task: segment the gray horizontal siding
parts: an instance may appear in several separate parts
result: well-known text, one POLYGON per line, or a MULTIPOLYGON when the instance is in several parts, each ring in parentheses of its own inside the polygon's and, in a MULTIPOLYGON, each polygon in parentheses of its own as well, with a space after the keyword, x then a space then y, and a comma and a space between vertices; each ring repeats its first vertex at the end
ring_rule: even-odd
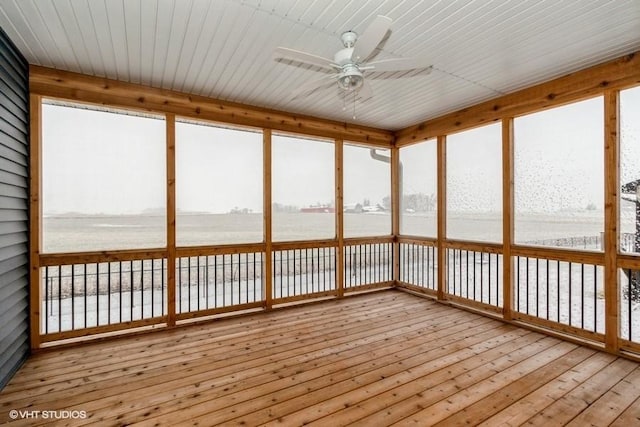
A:
POLYGON ((0 389, 5 385, 29 354, 29 301, 28 210, 28 132, 29 124, 28 107, 28 64, 3 31, 0 31, 0 389))

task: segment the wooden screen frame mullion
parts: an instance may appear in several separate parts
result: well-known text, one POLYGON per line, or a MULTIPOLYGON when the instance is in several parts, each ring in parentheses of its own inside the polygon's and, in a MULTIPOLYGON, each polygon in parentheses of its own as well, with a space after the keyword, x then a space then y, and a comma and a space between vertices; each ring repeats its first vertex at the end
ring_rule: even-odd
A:
POLYGON ((30 94, 29 98, 30 106, 30 114, 29 180, 29 256, 30 266, 29 279, 30 319, 30 345, 33 350, 40 348, 41 344, 40 317, 41 304, 40 297, 41 276, 40 271, 40 258, 42 239, 42 205, 41 201, 42 179, 41 173, 42 169, 42 96, 30 94))
POLYGON ((619 123, 619 90, 606 90, 604 94, 604 175, 605 183, 604 218, 605 226, 604 239, 605 313, 605 348, 610 352, 619 353, 619 335, 620 327, 619 320, 618 263, 619 219, 619 123))

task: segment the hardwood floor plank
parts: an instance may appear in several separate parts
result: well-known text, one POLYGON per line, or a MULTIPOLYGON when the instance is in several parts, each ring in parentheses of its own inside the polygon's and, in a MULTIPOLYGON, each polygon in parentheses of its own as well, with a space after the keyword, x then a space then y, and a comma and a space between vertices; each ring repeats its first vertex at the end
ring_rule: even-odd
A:
MULTIPOLYGON (((423 319, 428 320, 434 313, 430 313, 426 311, 419 316, 414 314, 409 318, 390 327, 386 315, 379 319, 362 323, 354 321, 351 325, 343 323, 335 323, 332 329, 328 329, 326 325, 304 327, 301 335, 284 333, 278 327, 277 340, 272 337, 263 342, 257 337, 250 338, 238 345, 234 339, 227 341, 220 341, 216 347, 209 352, 198 351, 193 357, 186 357, 182 352, 172 359, 168 359, 169 364, 158 367, 143 365, 139 372, 132 372, 126 367, 116 371, 114 378, 103 378, 99 376, 83 377, 79 381, 87 383, 77 385, 72 388, 67 387, 69 379, 65 377, 60 379, 65 386, 69 396, 62 392, 56 395, 56 400, 63 396, 65 405, 76 405, 95 398, 107 396, 118 396, 124 391, 132 391, 152 385, 158 381, 168 381, 174 378, 183 379, 196 373, 207 372, 213 369, 226 367, 230 370, 239 369, 234 366, 228 366, 231 359, 234 365, 246 362, 262 363, 265 356, 275 357, 278 353, 290 358, 290 352, 295 351, 302 354, 317 347, 323 348, 334 340, 349 342, 359 337, 379 334, 384 335, 386 329, 394 330, 401 327, 413 327, 415 322, 423 319), (88 392, 99 391, 100 395, 88 395, 88 392), (254 339, 258 344, 250 343, 254 339)), ((54 395, 48 392, 38 397, 30 396, 32 404, 43 404, 52 400, 54 395)), ((405 316, 416 312, 409 306, 405 316)), ((208 349, 208 345, 195 347, 199 350, 208 349)), ((394 315, 400 316, 401 310, 396 309, 394 315)), ((16 401, 2 402, 16 405, 16 401)), ((256 335, 262 335, 257 330, 256 335)))
POLYGON ((548 348, 536 353, 528 355, 527 358, 513 365, 501 370, 494 375, 470 386, 466 387, 458 393, 425 408, 393 425, 399 426, 416 425, 432 425, 443 420, 452 414, 470 405, 483 397, 504 387, 515 378, 525 375, 563 357, 578 346, 565 342, 560 342, 548 348))
POLYGON ((518 426, 526 421, 595 374, 616 359, 617 357, 603 352, 596 352, 596 353, 575 367, 567 371, 548 383, 543 385, 536 390, 479 424, 479 427, 508 426, 518 426))
POLYGON ((363 406, 363 411, 349 421, 354 425, 366 426, 374 422, 379 422, 383 425, 390 425, 444 399, 450 398, 479 382, 492 377, 498 373, 558 344, 556 340, 532 333, 512 347, 497 347, 489 350, 485 353, 462 362, 454 369, 441 370, 434 375, 427 376, 398 389, 393 391, 392 395, 387 394, 378 396, 375 400, 367 402, 367 407, 363 406))
MULTIPOLYGON (((125 360, 150 356, 157 353, 162 353, 180 346, 187 347, 191 344, 206 339, 226 339, 234 334, 240 337, 255 334, 256 328, 283 327, 288 328, 307 323, 311 320, 330 322, 331 316, 339 317, 390 309, 399 308, 412 303, 398 293, 391 293, 381 301, 377 301, 370 295, 358 295, 343 306, 331 307, 332 301, 326 301, 327 306, 317 304, 309 306, 310 312, 296 311, 292 313, 287 309, 249 315, 250 321, 242 318, 225 318, 198 325, 192 325, 170 330, 160 330, 154 333, 131 337, 123 337, 102 342, 88 343, 81 346, 73 347, 76 351, 58 350, 49 350, 33 356, 25 368, 25 375, 16 382, 23 381, 29 378, 28 372, 44 368, 47 372, 53 368, 57 371, 69 366, 75 366, 79 360, 87 364, 92 363, 96 366, 104 365, 105 350, 111 360, 125 360)), ((34 377, 40 377, 42 373, 36 372, 34 377)))
MULTIPOLYGON (((293 376, 281 378, 274 378, 269 382, 261 386, 252 388, 250 394, 243 391, 218 395, 208 392, 202 393, 195 399, 191 399, 182 406, 174 408, 174 412, 163 416, 156 421, 149 420, 141 425, 159 423, 165 425, 170 425, 181 420, 185 413, 188 413, 190 418, 205 414, 210 423, 220 423, 229 418, 229 414, 237 416, 245 412, 251 412, 257 409, 274 404, 274 398, 277 402, 307 394, 311 391, 332 383, 350 380, 352 376, 362 372, 369 372, 376 369, 382 369, 389 364, 401 363, 405 360, 401 357, 394 357, 394 354, 389 354, 383 359, 379 360, 366 357, 363 363, 352 365, 349 360, 342 363, 335 363, 330 366, 330 372, 324 375, 316 375, 314 371, 306 372, 298 369, 293 376), (252 401, 253 405, 249 404, 248 400, 252 401), (216 414, 211 413, 218 410, 216 414)), ((461 340, 465 335, 459 335, 453 339, 461 340)), ((371 353, 371 348, 364 348, 371 353)), ((416 350, 409 349, 410 354, 416 350)), ((433 346, 430 342, 427 346, 433 346)))
POLYGON ((287 423, 306 423, 313 421, 320 425, 330 421, 338 425, 346 425, 380 410, 380 405, 386 406, 396 401, 401 401, 403 397, 411 395, 411 389, 418 386, 421 382, 435 384, 456 372, 464 371, 469 362, 477 356, 490 358, 501 352, 507 352, 519 346, 527 345, 532 342, 533 334, 525 334, 510 340, 504 335, 476 343, 469 342, 467 347, 431 362, 427 371, 423 368, 418 370, 408 369, 406 378, 398 377, 401 381, 393 383, 394 378, 387 380, 388 386, 382 389, 380 383, 366 389, 365 393, 361 390, 356 390, 340 395, 279 419, 277 421, 287 423))
MULTIPOLYGON (((438 331, 434 330, 428 333, 428 329, 402 332, 398 330, 384 334, 373 331, 373 335, 357 339, 351 339, 337 345, 329 341, 325 342, 324 346, 316 350, 309 348, 298 354, 290 355, 285 359, 288 363, 280 366, 273 363, 267 366, 252 369, 244 366, 239 366, 228 369, 227 377, 219 377, 214 381, 210 379, 200 383, 200 389, 205 388, 210 384, 216 386, 203 394, 197 390, 183 389, 183 393, 176 392, 175 384, 165 384, 172 392, 168 399, 183 397, 191 403, 195 403, 199 400, 225 395, 251 387, 253 393, 257 386, 304 372, 306 376, 314 373, 308 370, 310 366, 315 370, 326 369, 327 364, 330 373, 334 363, 345 363, 343 359, 349 360, 354 357, 360 356, 367 360, 378 351, 382 352, 391 345, 395 345, 397 350, 401 350, 405 347, 410 349, 420 344, 422 338, 428 343, 445 336, 445 331, 438 331), (197 394, 197 396, 192 396, 188 393, 197 394)), ((139 413, 140 405, 126 407, 127 422, 132 422, 139 413)), ((462 330, 469 327, 465 320, 457 318, 452 320, 455 324, 455 331, 462 330)), ((153 402, 142 402, 147 406, 155 404, 162 394, 154 396, 153 402)), ((114 408, 110 406, 106 409, 110 411, 114 408)), ((161 410, 156 410, 152 413, 157 414, 161 410)), ((143 405, 141 411, 147 412, 143 405)), ((318 377, 326 373, 319 372, 318 377)), ((455 336, 456 332, 450 334, 455 336)))
POLYGON ((608 391, 571 421, 567 425, 572 427, 593 426, 607 425, 611 423, 617 418, 618 414, 622 413, 635 399, 640 393, 640 367, 635 367, 637 368, 625 377, 608 391))
POLYGON ((570 392, 566 394, 528 420, 525 425, 550 426, 564 426, 605 393, 625 376, 637 367, 637 363, 624 359, 618 358, 604 368, 596 374, 570 392))
POLYGON ((346 320, 353 322, 365 322, 382 314, 388 316, 395 315, 402 310, 428 310, 433 309, 442 312, 441 308, 435 307, 424 308, 420 305, 406 305, 396 307, 372 309, 368 309, 359 316, 358 311, 351 316, 345 314, 338 316, 326 316, 323 320, 310 318, 306 323, 293 326, 286 324, 260 328, 253 331, 251 335, 243 334, 239 336, 235 334, 214 339, 203 338, 201 342, 196 341, 182 342, 151 352, 146 348, 142 349, 137 353, 133 353, 125 360, 114 359, 112 353, 106 356, 109 363, 105 363, 105 355, 102 356, 102 362, 97 361, 90 364, 84 363, 84 359, 79 359, 74 363, 68 363, 64 369, 59 366, 52 366, 40 375, 31 373, 24 375, 28 379, 23 378, 10 384, 5 393, 18 392, 25 388, 30 388, 34 382, 42 386, 58 382, 61 378, 67 383, 75 378, 83 382, 103 379, 100 374, 114 372, 117 376, 122 369, 129 373, 136 374, 138 365, 144 371, 149 370, 149 364, 155 361, 164 361, 170 358, 172 353, 179 353, 182 358, 187 359, 189 354, 210 350, 217 348, 228 354, 229 348, 243 348, 248 342, 254 346, 270 342, 275 338, 282 336, 282 329, 287 328, 287 339, 294 341, 298 336, 305 335, 312 337, 314 332, 318 336, 323 337, 329 326, 336 326, 345 330, 349 328, 346 320), (255 334, 261 332, 257 341, 255 334))
POLYGON ((637 397, 631 405, 624 411, 611 423, 611 427, 627 427, 631 426, 640 425, 640 397, 637 397))
POLYGON ((477 424, 489 418, 497 412, 509 406, 540 387, 556 378, 563 373, 573 368, 595 353, 597 351, 582 347, 578 347, 559 359, 547 364, 524 376, 516 377, 514 381, 485 397, 462 409, 445 419, 435 424, 437 426, 477 424))
MULTIPOLYGON (((344 369, 372 360, 383 363, 385 358, 402 358, 406 352, 420 351, 431 346, 436 342, 446 341, 456 339, 457 334, 471 326, 469 322, 464 322, 442 331, 426 334, 421 338, 418 332, 412 337, 408 335, 402 335, 378 341, 374 347, 365 346, 355 341, 349 348, 342 349, 334 346, 331 353, 324 352, 308 353, 294 361, 290 365, 276 366, 271 372, 264 368, 260 373, 253 370, 246 370, 229 380, 227 385, 222 389, 221 385, 226 379, 217 380, 215 384, 217 389, 214 394, 209 394, 210 399, 230 393, 249 390, 255 393, 255 388, 273 381, 297 375, 304 371, 305 377, 311 378, 331 374, 336 368, 336 364, 344 369)), ((152 399, 146 399, 126 406, 126 422, 132 422, 143 419, 152 414, 157 416, 164 412, 157 405, 164 403, 166 399, 161 395, 154 395, 152 399)), ((197 403, 193 400, 202 397, 196 388, 187 386, 181 389, 173 389, 173 396, 169 396, 169 400, 180 398, 192 404, 197 403)), ((203 382, 198 384, 202 389, 207 387, 207 382, 203 382)), ((111 412, 115 409, 112 406, 107 409, 111 412)), ((101 422, 107 419, 99 418, 101 422)), ((208 393, 214 392, 213 388, 208 393)))
MULTIPOLYGON (((531 340, 511 330, 504 330, 499 335, 475 334, 469 336, 464 342, 458 343, 457 348, 447 348, 445 353, 434 352, 438 359, 423 360, 424 355, 417 355, 387 369, 373 371, 361 376, 354 376, 348 380, 306 393, 272 407, 279 416, 270 416, 271 411, 263 409, 241 419, 236 422, 250 425, 258 420, 274 420, 271 424, 280 423, 294 425, 307 424, 317 418, 329 415, 332 423, 336 420, 334 412, 342 409, 352 407, 360 401, 413 382, 418 378, 433 376, 440 373, 443 378, 458 369, 464 370, 465 363, 471 363, 479 353, 489 359, 500 351, 509 352, 516 348, 531 345, 531 340), (500 349, 490 353, 494 346, 500 349)), ((385 400, 377 398, 376 403, 385 400)))
POLYGON ((170 331, 157 332, 158 337, 139 337, 130 345, 118 345, 120 341, 127 341, 126 338, 115 341, 113 348, 105 347, 106 343, 88 344, 86 349, 74 356, 70 351, 60 360, 53 354, 37 354, 25 368, 24 374, 13 383, 29 382, 33 378, 40 378, 42 374, 39 369, 62 371, 71 368, 76 368, 77 360, 82 360, 84 370, 94 366, 104 365, 104 350, 108 348, 110 361, 114 362, 131 360, 165 352, 168 346, 172 349, 188 348, 190 344, 204 340, 227 339, 235 335, 240 338, 255 334, 256 328, 267 329, 274 327, 294 328, 300 325, 306 325, 313 320, 322 323, 330 323, 344 319, 364 320, 357 315, 372 316, 379 310, 390 312, 418 302, 395 298, 390 300, 386 300, 381 304, 361 304, 357 306, 349 306, 344 310, 328 315, 328 309, 322 310, 315 313, 301 313, 295 316, 286 316, 286 313, 278 312, 264 313, 268 316, 262 316, 262 323, 257 319, 251 323, 245 323, 241 326, 236 326, 232 323, 223 321, 216 323, 216 328, 192 327, 186 327, 170 331), (46 356, 45 364, 39 362, 38 356, 46 356))

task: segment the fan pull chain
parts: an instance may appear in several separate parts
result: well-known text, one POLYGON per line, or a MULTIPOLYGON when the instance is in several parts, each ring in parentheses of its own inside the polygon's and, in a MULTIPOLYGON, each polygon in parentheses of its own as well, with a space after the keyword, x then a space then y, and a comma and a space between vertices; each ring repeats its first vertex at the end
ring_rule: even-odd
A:
POLYGON ((353 118, 355 121, 356 117, 356 90, 354 90, 353 93, 353 118))

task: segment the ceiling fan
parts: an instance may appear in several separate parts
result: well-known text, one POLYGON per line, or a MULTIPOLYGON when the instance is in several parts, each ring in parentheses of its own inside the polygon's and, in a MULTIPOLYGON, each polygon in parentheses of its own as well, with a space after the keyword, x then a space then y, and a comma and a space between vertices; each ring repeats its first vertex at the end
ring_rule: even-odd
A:
POLYGON ((425 66, 423 61, 412 58, 393 58, 367 62, 371 58, 389 30, 392 22, 391 18, 379 14, 360 36, 352 31, 346 31, 341 36, 341 40, 344 47, 335 54, 333 60, 309 53, 284 47, 277 47, 274 52, 275 61, 289 60, 291 65, 297 66, 306 65, 311 65, 315 67, 310 69, 326 73, 323 77, 306 83, 294 90, 291 95, 292 99, 325 88, 337 85, 345 95, 352 95, 363 100, 370 98, 373 94, 370 83, 365 79, 365 74, 367 79, 404 77, 392 74, 396 72, 418 70, 429 73, 433 66, 425 66))

